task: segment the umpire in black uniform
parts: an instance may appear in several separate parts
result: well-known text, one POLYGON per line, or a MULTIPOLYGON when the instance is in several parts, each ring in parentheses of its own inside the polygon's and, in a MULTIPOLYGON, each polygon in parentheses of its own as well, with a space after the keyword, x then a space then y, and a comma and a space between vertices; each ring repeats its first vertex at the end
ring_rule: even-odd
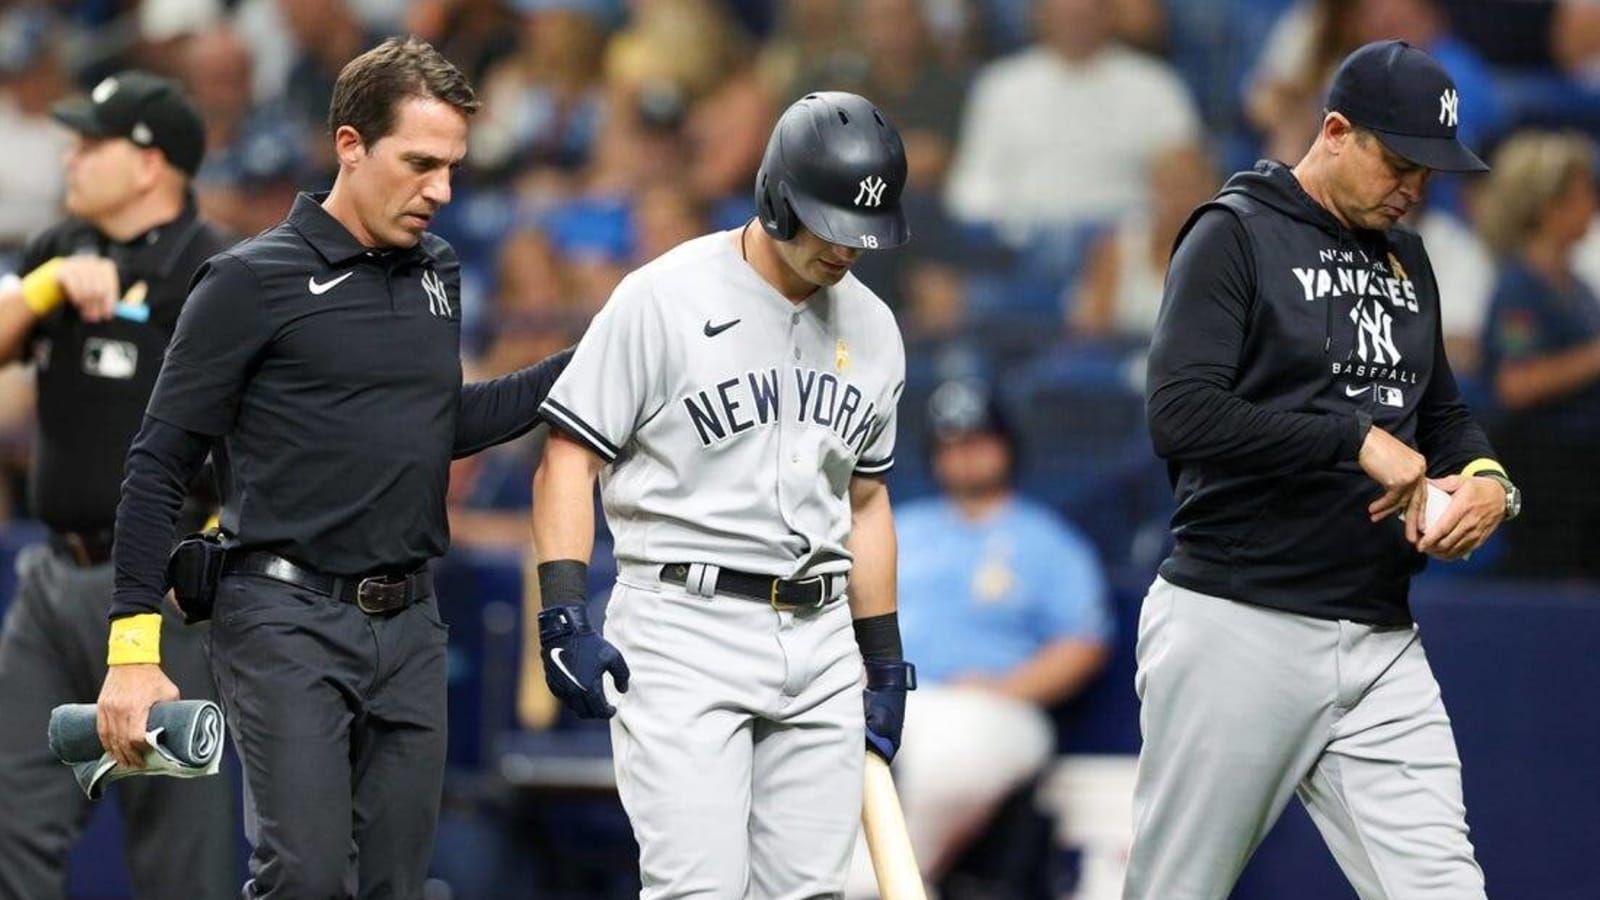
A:
MULTIPOLYGON (((204 136, 199 114, 174 83, 140 72, 125 72, 102 81, 88 98, 65 101, 54 116, 78 135, 66 162, 68 219, 41 233, 25 249, 19 278, 0 288, 0 363, 28 357, 37 366, 38 427, 30 490, 38 516, 50 529, 49 544, 26 549, 18 558, 19 586, 0 637, 0 791, 7 812, 0 816, 0 899, 40 900, 65 896, 67 856, 89 813, 88 800, 48 749, 44 737, 51 707, 93 697, 106 672, 107 613, 112 600, 112 536, 124 458, 139 425, 192 276, 205 260, 231 243, 197 215, 188 182, 202 159, 204 136)), ((228 779, 138 779, 122 781, 113 789, 129 822, 127 848, 132 885, 139 898, 224 898, 236 889, 234 822, 228 779)), ((167 669, 187 697, 215 696, 198 629, 184 628, 158 595, 151 608, 170 620, 167 669)))
POLYGON ((461 386, 459 263, 452 248, 425 228, 451 195, 450 176, 465 154, 469 119, 479 105, 463 75, 427 44, 414 38, 389 40, 348 63, 337 80, 328 117, 340 169, 330 194, 299 197, 286 221, 206 263, 193 289, 130 456, 118 517, 111 667, 100 695, 100 733, 119 758, 133 760, 150 703, 177 694, 160 667, 158 605, 182 482, 215 442, 224 460, 221 527, 230 545, 215 594, 211 660, 247 781, 246 831, 254 847, 246 897, 411 899, 419 896, 431 856, 446 754, 446 638, 426 564, 447 550, 446 487, 450 459, 523 434, 538 422, 537 408, 567 359, 564 353, 497 381, 461 386))

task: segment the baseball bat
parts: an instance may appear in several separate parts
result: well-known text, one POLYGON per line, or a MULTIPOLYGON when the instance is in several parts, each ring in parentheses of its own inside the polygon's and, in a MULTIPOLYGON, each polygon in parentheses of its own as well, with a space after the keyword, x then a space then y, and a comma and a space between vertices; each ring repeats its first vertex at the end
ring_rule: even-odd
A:
POLYGON ((866 752, 862 819, 866 840, 882 900, 926 900, 925 890, 906 827, 901 807, 888 764, 876 753, 866 752))

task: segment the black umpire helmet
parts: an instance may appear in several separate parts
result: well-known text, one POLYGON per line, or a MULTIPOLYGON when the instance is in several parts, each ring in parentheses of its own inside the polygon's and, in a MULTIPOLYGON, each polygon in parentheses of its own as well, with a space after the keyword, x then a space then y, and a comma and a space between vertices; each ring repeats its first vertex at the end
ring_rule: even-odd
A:
POLYGON ((861 96, 844 92, 820 92, 807 95, 788 107, 773 129, 755 184, 755 200, 761 224, 772 237, 783 242, 793 239, 802 225, 829 243, 861 249, 882 249, 900 246, 909 239, 909 230, 900 200, 907 173, 905 150, 899 132, 875 106, 861 96))

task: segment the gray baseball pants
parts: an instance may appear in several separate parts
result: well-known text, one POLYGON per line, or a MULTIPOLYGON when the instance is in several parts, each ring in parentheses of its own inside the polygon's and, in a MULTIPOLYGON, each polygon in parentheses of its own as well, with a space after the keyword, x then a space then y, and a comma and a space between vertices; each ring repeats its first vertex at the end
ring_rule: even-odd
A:
POLYGON ((1123 900, 1223 900, 1292 795, 1297 793, 1361 900, 1480 900, 1487 895, 1468 837, 1458 757, 1450 724, 1415 626, 1385 627, 1313 618, 1197 593, 1157 579, 1144 600, 1138 632, 1136 689, 1141 701, 1142 747, 1134 796, 1134 831, 1123 900))
POLYGON ((837 900, 842 894, 862 810, 864 723, 861 687, 862 665, 847 604, 842 598, 819 610, 779 611, 765 603, 721 594, 708 596, 625 573, 611 596, 604 633, 623 653, 631 669, 630 691, 621 695, 608 685, 607 696, 619 709, 610 726, 619 793, 640 846, 641 899, 837 900))

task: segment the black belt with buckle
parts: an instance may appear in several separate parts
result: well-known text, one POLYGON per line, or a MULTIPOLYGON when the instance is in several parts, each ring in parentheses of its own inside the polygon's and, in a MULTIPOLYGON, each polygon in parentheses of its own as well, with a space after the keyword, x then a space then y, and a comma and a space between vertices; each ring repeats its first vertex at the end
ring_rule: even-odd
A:
MULTIPOLYGON (((832 598, 831 579, 844 576, 821 575, 795 580, 719 568, 716 580, 716 592, 731 594, 771 604, 775 608, 821 607, 832 598)), ((690 563, 664 565, 659 573, 662 581, 679 585, 687 585, 690 563)))
POLYGON ((76 532, 52 531, 49 538, 49 544, 55 552, 69 559, 80 567, 88 567, 102 564, 110 561, 112 553, 113 530, 109 528, 93 532, 76 532))
POLYGON ((340 577, 312 571, 278 555, 264 551, 251 551, 237 554, 229 553, 223 565, 223 575, 257 575, 308 589, 355 606, 369 614, 384 614, 396 612, 432 594, 433 590, 430 574, 425 567, 405 575, 384 575, 340 577))

